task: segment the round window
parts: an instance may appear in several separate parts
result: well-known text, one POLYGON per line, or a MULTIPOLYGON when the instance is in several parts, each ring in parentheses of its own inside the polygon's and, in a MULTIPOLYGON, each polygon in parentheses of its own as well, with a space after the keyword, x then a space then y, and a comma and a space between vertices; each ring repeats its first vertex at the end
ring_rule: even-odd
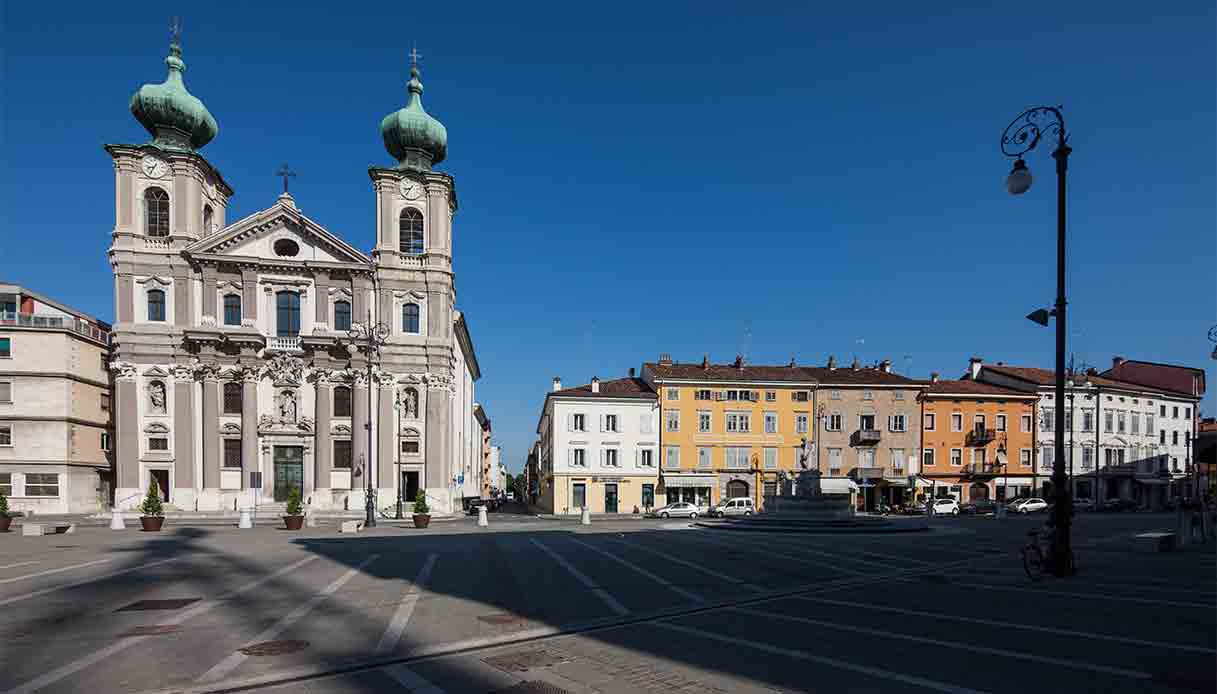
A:
POLYGON ((293 240, 285 238, 274 241, 273 250, 275 254, 281 257, 293 257, 299 254, 299 245, 293 240))

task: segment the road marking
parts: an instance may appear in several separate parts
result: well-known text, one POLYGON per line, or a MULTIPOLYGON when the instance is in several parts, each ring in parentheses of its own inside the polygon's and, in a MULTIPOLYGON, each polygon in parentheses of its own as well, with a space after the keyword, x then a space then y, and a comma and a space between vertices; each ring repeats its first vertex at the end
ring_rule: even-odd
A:
POLYGON ((1217 649, 1182 644, 1161 642, 1082 631, 993 620, 944 614, 940 612, 930 612, 850 601, 836 600, 811 596, 793 596, 798 600, 864 609, 941 620, 977 624, 1002 628, 1009 628, 1081 638, 1100 640, 1166 649, 1207 654, 1217 653, 1217 649))
POLYGON ((763 592, 764 589, 735 577, 725 575, 709 569, 704 566, 668 555, 662 552, 637 543, 620 540, 610 540, 610 541, 628 546, 660 557, 666 561, 688 567, 726 582, 732 583, 752 592, 763 592))
POLYGON ((669 630, 733 645, 746 647, 772 654, 816 663, 829 667, 846 670, 882 679, 895 681, 927 689, 954 694, 980 694, 979 691, 950 684, 899 673, 808 653, 775 646, 766 643, 744 639, 678 625, 658 620, 650 625, 669 630))
MULTIPOLYGON (((242 647, 274 639, 318 606, 376 559, 379 555, 373 554, 356 567, 349 570, 318 593, 274 624, 245 643, 242 647)), ((196 680, 202 682, 220 680, 250 657, 239 651, 235 651, 196 680)))
POLYGON ((403 665, 394 665, 383 669, 382 672, 400 684, 413 694, 445 694, 445 692, 403 665))
POLYGON ((832 630, 853 632, 878 637, 946 647, 954 649, 1029 661, 1120 676, 1135 679, 1152 679, 1152 675, 1148 673, 1107 666, 1068 659, 1043 656, 1022 652, 926 637, 922 637, 820 620, 749 608, 733 607, 729 610, 739 612, 769 619, 777 619, 824 627, 832 630))
MULTIPOLYGON (((856 558, 865 561, 875 561, 869 557, 880 557, 891 561, 904 562, 924 566, 931 566, 935 563, 907 556, 897 555, 875 552, 869 549, 864 549, 861 553, 849 552, 841 552, 840 555, 844 557, 856 558)), ((779 539, 791 542, 793 547, 804 547, 804 545, 794 542, 795 538, 781 538, 779 539)), ((813 545, 823 549, 827 546, 820 544, 813 545)), ((892 567, 895 568, 905 568, 903 567, 892 567)))
POLYGON ((680 537, 689 539, 695 542, 703 542, 723 547, 728 547, 740 551, 768 557, 772 559, 776 558, 781 560, 834 570, 842 573, 860 576, 868 576, 873 575, 874 571, 863 571, 844 567, 817 560, 796 557, 785 554, 778 555, 773 553, 756 550, 747 547, 743 547, 735 543, 718 541, 702 536, 695 538, 687 534, 680 537))
POLYGON ((435 564, 438 558, 438 554, 432 553, 427 558, 415 580, 399 605, 378 644, 375 650, 375 655, 383 655, 395 649, 410 619, 423 590, 429 580, 435 564))
POLYGON ((25 561, 21 562, 0 566, 0 569, 8 569, 28 565, 40 563, 40 561, 25 561))
POLYGON ((0 584, 5 584, 42 576, 49 575, 109 562, 114 561, 111 559, 101 559, 99 560, 61 567, 15 577, 0 579, 0 584))
POLYGON ((57 591, 81 586, 137 571, 142 571, 151 567, 182 559, 182 557, 173 557, 166 559, 152 562, 126 569, 53 587, 42 589, 28 593, 6 598, 0 600, 0 606, 11 604, 57 591))
POLYGON ((604 550, 572 537, 568 538, 573 542, 623 565, 667 588, 687 599, 696 602, 704 602, 705 598, 693 592, 680 587, 644 568, 604 550))
MULTIPOLYGON (((1165 606, 1199 608, 1211 610, 1215 607, 1213 603, 1198 603, 1130 597, 1126 596, 1098 595, 1091 593, 1042 589, 1021 588, 1009 585, 989 584, 956 581, 952 580, 949 585, 1018 592, 1030 593, 1040 596, 1080 597, 1082 598, 1165 606)), ((903 577, 896 579, 906 582, 911 580, 903 577)))
POLYGON ((576 568, 560 555, 553 550, 534 538, 530 538, 530 542, 542 550, 569 572, 578 580, 595 594, 618 616, 628 614, 629 610, 605 590, 576 568))
MULTIPOLYGON (((147 639, 156 637, 148 636, 136 636, 125 638, 95 652, 77 659, 6 692, 3 694, 31 694, 96 663, 101 662, 147 639)), ((318 558, 318 554, 306 557, 237 589, 212 600, 199 603, 190 609, 163 622, 168 625, 180 624, 193 617, 206 612, 224 602, 256 588, 313 560, 318 558)), ((117 573, 125 573, 144 567, 137 567, 117 573)), ((153 563, 164 563, 175 558, 153 563)))

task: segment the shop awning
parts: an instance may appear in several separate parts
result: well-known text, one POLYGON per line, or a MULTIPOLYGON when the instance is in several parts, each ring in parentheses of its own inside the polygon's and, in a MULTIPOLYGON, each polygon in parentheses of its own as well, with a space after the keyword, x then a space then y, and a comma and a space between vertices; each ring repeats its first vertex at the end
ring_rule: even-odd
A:
POLYGON ((717 483, 715 477, 711 475, 681 475, 665 474, 662 478, 665 486, 669 488, 714 487, 717 483))
POLYGON ((909 481, 907 477, 889 477, 884 478, 882 481, 891 486, 909 486, 909 481))
POLYGON ((1155 479, 1145 478, 1135 478, 1136 482, 1141 484, 1158 486, 1161 485, 1165 485, 1169 484, 1169 480, 1165 479, 1161 479, 1153 478, 1155 479))
POLYGON ((858 487, 854 481, 847 478, 825 478, 820 479, 821 490, 824 494, 848 494, 857 491, 858 487))

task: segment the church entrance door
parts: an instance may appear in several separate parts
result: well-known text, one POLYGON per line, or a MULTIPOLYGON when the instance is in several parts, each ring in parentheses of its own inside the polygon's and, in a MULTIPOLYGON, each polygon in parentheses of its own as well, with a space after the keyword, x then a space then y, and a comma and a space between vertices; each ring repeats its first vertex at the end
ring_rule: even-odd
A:
POLYGON ((303 446, 275 446, 273 452, 274 474, 274 501, 279 502, 286 501, 292 488, 298 488, 303 494, 303 446))
POLYGON ((402 471, 400 484, 405 491, 403 499, 407 502, 413 502, 416 498, 419 487, 419 472, 415 471, 402 471))

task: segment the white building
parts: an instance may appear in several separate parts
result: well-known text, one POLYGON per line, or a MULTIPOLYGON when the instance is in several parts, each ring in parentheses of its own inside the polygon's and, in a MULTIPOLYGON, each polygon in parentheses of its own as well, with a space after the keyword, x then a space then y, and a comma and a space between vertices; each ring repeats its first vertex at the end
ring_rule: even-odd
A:
POLYGON ((658 482, 658 401, 654 390, 631 373, 630 377, 605 381, 593 378, 589 384, 563 390, 560 379, 554 378, 552 391, 547 394, 537 428, 539 436, 539 495, 537 503, 544 511, 559 514, 577 514, 586 506, 592 513, 631 513, 656 506, 655 493, 658 482))

